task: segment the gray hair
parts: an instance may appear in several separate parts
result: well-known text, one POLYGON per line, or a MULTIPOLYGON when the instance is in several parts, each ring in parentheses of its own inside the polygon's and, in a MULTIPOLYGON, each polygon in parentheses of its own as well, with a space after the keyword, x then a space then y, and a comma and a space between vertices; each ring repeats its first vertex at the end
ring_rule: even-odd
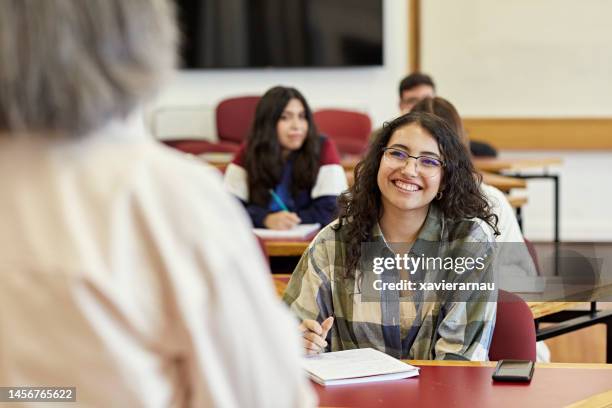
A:
POLYGON ((165 0, 0 0, 0 132, 19 133, 55 133, 71 135, 83 135, 99 128, 110 120, 128 115, 144 100, 155 93, 175 66, 177 34, 174 18, 174 8, 165 0))

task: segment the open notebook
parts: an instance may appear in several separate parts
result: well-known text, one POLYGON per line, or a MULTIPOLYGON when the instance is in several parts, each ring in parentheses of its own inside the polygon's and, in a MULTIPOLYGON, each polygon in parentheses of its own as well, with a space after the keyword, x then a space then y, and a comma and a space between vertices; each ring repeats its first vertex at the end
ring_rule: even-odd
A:
POLYGON ((324 353, 317 355, 304 357, 301 364, 315 382, 324 385, 340 385, 402 379, 419 375, 418 367, 407 364, 375 349, 369 348, 358 349, 324 353))
POLYGON ((272 230, 268 229, 256 228, 253 230, 256 235, 263 239, 302 239, 307 237, 320 229, 320 224, 316 223, 317 224, 300 224, 293 228, 289 230, 272 230))

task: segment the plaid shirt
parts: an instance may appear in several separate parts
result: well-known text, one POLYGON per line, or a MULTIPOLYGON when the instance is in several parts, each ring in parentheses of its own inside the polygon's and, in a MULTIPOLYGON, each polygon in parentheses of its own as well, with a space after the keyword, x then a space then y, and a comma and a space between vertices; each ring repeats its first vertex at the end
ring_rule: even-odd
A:
MULTIPOLYGON (((379 301, 365 301, 360 287, 359 268, 355 274, 356 278, 344 278, 347 241, 342 228, 336 232, 332 227, 339 221, 335 221, 320 232, 304 254, 292 275, 283 299, 299 319, 313 319, 321 322, 329 316, 334 316, 334 324, 327 338, 329 351, 371 347, 400 359, 449 360, 454 359, 483 361, 488 359, 488 353, 495 321, 496 303, 490 297, 488 302, 464 301, 436 301, 424 302, 401 300, 396 296, 392 302, 383 290, 379 301)), ((440 210, 432 204, 425 222, 412 248, 425 247, 427 243, 445 242, 451 244, 442 246, 447 251, 437 252, 438 256, 452 255, 451 252, 473 243, 470 248, 478 248, 482 255, 488 256, 485 268, 488 274, 492 274, 494 253, 494 238, 492 229, 480 219, 474 219, 452 222, 443 218, 440 210)), ((372 232, 373 239, 387 246, 377 223, 372 232)))

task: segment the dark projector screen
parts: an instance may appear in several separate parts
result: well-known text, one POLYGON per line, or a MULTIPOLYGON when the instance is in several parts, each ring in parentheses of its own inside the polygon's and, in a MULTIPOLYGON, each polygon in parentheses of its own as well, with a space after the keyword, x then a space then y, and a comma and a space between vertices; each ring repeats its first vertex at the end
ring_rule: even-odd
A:
POLYGON ((189 69, 216 68, 297 67, 338 67, 383 65, 383 19, 382 0, 176 0, 182 35, 182 66, 189 69))

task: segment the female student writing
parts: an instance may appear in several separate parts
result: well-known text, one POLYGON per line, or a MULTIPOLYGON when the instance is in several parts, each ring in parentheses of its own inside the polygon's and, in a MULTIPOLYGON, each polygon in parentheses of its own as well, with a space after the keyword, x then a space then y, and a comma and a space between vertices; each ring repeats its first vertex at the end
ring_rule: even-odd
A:
POLYGON ((364 159, 356 168, 355 184, 339 198, 339 219, 322 230, 305 253, 294 271, 283 299, 302 322, 304 347, 307 353, 372 347, 398 358, 423 359, 455 359, 486 360, 494 323, 496 308, 495 302, 449 302, 389 301, 389 294, 381 291, 379 300, 365 299, 367 276, 360 268, 363 242, 394 243, 403 243, 415 248, 424 248, 428 244, 442 243, 438 256, 443 257, 470 245, 480 250, 490 266, 497 221, 478 187, 468 153, 448 125, 438 117, 425 113, 410 113, 394 120, 385 126, 364 159))
POLYGON ((328 224, 335 216, 337 196, 347 188, 346 177, 340 163, 336 148, 331 140, 318 134, 313 119, 312 113, 305 99, 299 91, 293 88, 278 86, 267 91, 257 105, 253 127, 246 143, 225 172, 225 187, 244 203, 254 226, 280 230, 289 229, 301 223, 313 223, 328 224))

